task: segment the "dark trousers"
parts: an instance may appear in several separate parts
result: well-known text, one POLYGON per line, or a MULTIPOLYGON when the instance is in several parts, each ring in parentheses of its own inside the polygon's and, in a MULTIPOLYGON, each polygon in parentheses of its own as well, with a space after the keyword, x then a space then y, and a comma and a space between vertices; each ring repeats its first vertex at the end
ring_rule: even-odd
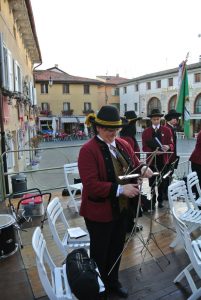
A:
MULTIPOLYGON (((191 162, 191 167, 192 171, 198 172, 197 173, 197 175, 199 180, 200 188, 201 186, 201 165, 199 164, 198 164, 191 162)), ((196 198, 200 197, 199 196, 199 195, 196 188, 194 188, 193 191, 194 192, 196 193, 196 198)))
POLYGON ((106 223, 100 222, 96 222, 85 219, 86 226, 88 230, 90 237, 90 257, 94 259, 97 264, 101 277, 106 287, 114 285, 118 280, 118 274, 121 258, 118 261, 109 276, 107 275, 121 253, 123 249, 126 235, 127 219, 127 214, 122 213, 119 219, 111 221, 106 223))

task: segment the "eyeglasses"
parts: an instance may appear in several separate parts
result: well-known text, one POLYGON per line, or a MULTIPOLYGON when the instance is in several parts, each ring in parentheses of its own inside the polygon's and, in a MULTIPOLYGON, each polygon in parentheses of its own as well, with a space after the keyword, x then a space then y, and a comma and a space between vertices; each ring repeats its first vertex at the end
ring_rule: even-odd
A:
POLYGON ((112 132, 110 133, 115 132, 116 132, 120 130, 119 128, 105 128, 104 127, 105 131, 112 132))

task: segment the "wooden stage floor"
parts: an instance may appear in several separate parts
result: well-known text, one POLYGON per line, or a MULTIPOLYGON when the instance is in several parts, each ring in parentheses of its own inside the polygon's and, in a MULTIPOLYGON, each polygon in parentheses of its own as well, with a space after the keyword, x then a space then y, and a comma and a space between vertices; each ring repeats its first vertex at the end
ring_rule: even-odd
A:
MULTIPOLYGON (((180 300, 187 299, 190 294, 190 291, 186 281, 184 279, 181 285, 174 285, 173 280, 178 274, 189 262, 188 258, 184 250, 179 245, 174 249, 168 247, 175 237, 175 234, 172 222, 172 218, 167 207, 168 203, 165 202, 166 207, 162 209, 156 209, 153 214, 152 231, 150 235, 150 213, 145 213, 139 219, 138 223, 143 225, 143 230, 131 238, 122 256, 120 276, 121 282, 129 289, 129 296, 128 300, 147 299, 172 299, 180 300), (148 251, 143 247, 144 242, 146 244, 148 251), (159 247, 155 246, 157 241, 159 247), (161 249, 165 255, 162 254, 161 249)), ((24 247, 13 255, 5 259, 0 259, 0 283, 1 299, 8 300, 12 299, 23 300, 39 299, 43 300, 48 299, 45 294, 40 284, 35 263, 34 255, 31 244, 31 239, 35 226, 39 225, 40 221, 36 221, 29 224, 26 232, 22 232, 21 235, 24 247)), ((62 197, 59 191, 52 196, 59 196, 61 200, 67 217, 71 226, 84 226, 83 218, 76 214, 73 209, 66 208, 67 201, 68 197, 62 197)), ((44 234, 51 254, 56 261, 56 263, 61 262, 63 258, 54 244, 46 221, 44 228, 44 234)), ((7 213, 7 208, 4 203, 1 203, 0 210, 1 213, 7 213)), ((178 201, 178 205, 182 210, 183 203, 178 201)), ((114 300, 119 298, 112 296, 108 299, 114 300)))

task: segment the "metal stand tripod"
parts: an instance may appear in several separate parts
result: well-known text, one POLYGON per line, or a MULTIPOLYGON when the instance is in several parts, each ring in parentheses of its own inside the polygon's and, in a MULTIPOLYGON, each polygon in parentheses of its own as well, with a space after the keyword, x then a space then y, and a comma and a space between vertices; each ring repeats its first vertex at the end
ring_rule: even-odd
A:
MULTIPOLYGON (((166 259, 169 265, 170 263, 170 261, 169 260, 158 244, 154 234, 153 231, 153 220, 154 222, 153 213, 153 192, 152 194, 150 202, 151 201, 150 221, 149 232, 147 239, 145 240, 141 233, 141 237, 139 237, 139 232, 137 235, 141 242, 142 242, 143 246, 141 253, 142 254, 144 249, 145 249, 143 257, 143 260, 140 266, 140 270, 142 269, 142 265, 144 262, 147 251, 151 256, 153 259, 157 264, 162 271, 163 271, 158 261, 154 256, 149 249, 149 244, 151 240, 152 240, 161 253, 166 259)), ((154 185, 158 186, 159 182, 158 183, 158 178, 157 176, 153 184, 154 185)), ((156 156, 156 153, 155 154, 156 156)))
MULTIPOLYGON (((169 201, 167 201, 168 203, 168 207, 166 207, 166 211, 161 215, 157 218, 154 219, 155 222, 166 228, 171 231, 176 232, 174 229, 158 221, 158 220, 162 218, 166 215, 171 215, 171 212, 169 206, 169 201)), ((169 178, 169 184, 167 185, 170 185, 172 180, 172 174, 173 176, 175 166, 178 162, 178 157, 170 166, 168 172, 162 177, 160 179, 161 182, 163 177, 163 179, 169 178)), ((160 182, 159 183, 160 185, 160 182)))
MULTIPOLYGON (((143 245, 143 247, 141 251, 142 256, 143 255, 143 259, 141 264, 140 267, 140 271, 142 268, 142 266, 144 262, 147 250, 153 259, 157 264, 162 271, 164 271, 163 270, 160 265, 158 261, 154 256, 149 249, 150 240, 151 241, 153 241, 155 245, 161 253, 165 258, 167 261, 169 265, 171 263, 163 251, 158 244, 157 239, 156 241, 155 235, 153 231, 153 222, 154 220, 153 215, 152 202, 153 202, 151 197, 151 207, 150 218, 150 222, 149 233, 147 238, 145 241, 142 235, 140 239, 143 245), (145 249, 144 254, 143 254, 142 254, 144 249, 145 249)), ((138 237, 139 239, 139 235, 138 233, 138 237)))

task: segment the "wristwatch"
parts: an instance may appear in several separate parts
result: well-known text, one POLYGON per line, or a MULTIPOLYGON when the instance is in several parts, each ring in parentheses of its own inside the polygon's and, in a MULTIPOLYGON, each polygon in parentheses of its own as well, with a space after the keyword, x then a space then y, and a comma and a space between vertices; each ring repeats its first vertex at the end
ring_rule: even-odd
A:
POLYGON ((122 194, 123 194, 124 190, 124 189, 123 185, 120 185, 119 188, 119 195, 122 194))

